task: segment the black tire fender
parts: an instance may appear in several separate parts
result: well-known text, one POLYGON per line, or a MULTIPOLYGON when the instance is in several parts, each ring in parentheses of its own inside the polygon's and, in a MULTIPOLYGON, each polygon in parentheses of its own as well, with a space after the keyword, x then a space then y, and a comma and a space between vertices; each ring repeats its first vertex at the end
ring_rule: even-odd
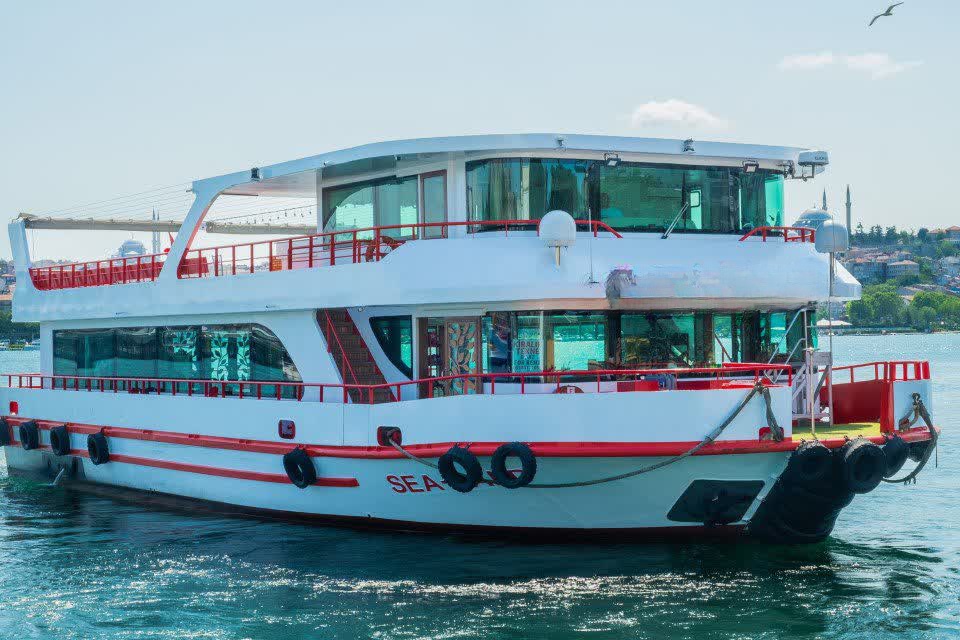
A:
POLYGON ((859 438, 846 443, 840 450, 841 470, 841 476, 847 489, 852 493, 863 494, 870 492, 879 485, 886 470, 886 461, 882 449, 877 445, 865 439, 859 438))
POLYGON ((70 437, 67 425, 64 424, 50 429, 50 443, 51 449, 55 455, 62 456, 70 455, 71 447, 70 437))
POLYGON ((482 477, 482 468, 476 456, 467 449, 459 446, 453 446, 438 459, 438 469, 443 479, 450 487, 459 492, 468 493, 478 485, 482 477), (458 469, 457 464, 463 469, 464 474, 458 469))
POLYGON ((283 456, 283 465, 286 473, 290 481, 301 490, 316 483, 317 479, 316 469, 310 456, 303 448, 297 448, 292 450, 283 456))
POLYGON ((901 469, 909 457, 910 451, 910 447, 899 435, 895 435, 883 445, 882 449, 884 454, 886 465, 884 476, 886 478, 891 478, 901 469))
POLYGON ((526 486, 532 482, 537 472, 537 460, 529 446, 520 442, 513 442, 500 445, 492 455, 490 466, 491 475, 497 484, 508 489, 514 489, 526 486), (520 460, 521 468, 520 474, 516 477, 506 469, 506 462, 509 457, 515 457, 520 460))
POLYGON ((25 450, 33 450, 38 449, 40 445, 39 438, 39 427, 35 421, 31 420, 20 424, 18 429, 18 433, 22 448, 25 450))
POLYGON ((0 446, 10 446, 12 441, 11 434, 10 426, 8 420, 5 418, 0 418, 0 446))
POLYGON ((792 481, 805 487, 812 487, 821 485, 829 480, 834 470, 834 459, 831 451, 819 441, 812 440, 801 443, 791 456, 787 469, 787 473, 792 481))
POLYGON ((87 449, 91 462, 95 465, 101 465, 109 462, 110 458, 109 447, 107 439, 103 432, 98 432, 88 435, 87 441, 87 449))

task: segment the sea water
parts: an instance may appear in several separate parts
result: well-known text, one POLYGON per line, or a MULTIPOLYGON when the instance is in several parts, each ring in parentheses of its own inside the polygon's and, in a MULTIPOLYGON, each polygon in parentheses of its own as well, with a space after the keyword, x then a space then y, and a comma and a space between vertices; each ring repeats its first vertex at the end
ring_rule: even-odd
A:
MULTIPOLYGON (((838 364, 888 359, 930 359, 935 382, 933 416, 942 429, 938 468, 928 467, 915 486, 884 486, 845 509, 830 540, 810 547, 749 544, 596 544, 585 534, 580 544, 523 544, 454 536, 362 532, 178 511, 103 498, 8 476, 0 465, 0 638, 257 638, 697 638, 960 638, 960 476, 957 457, 960 433, 960 334, 835 338, 838 364)), ((2 352, 0 372, 37 370, 37 354, 2 352)))

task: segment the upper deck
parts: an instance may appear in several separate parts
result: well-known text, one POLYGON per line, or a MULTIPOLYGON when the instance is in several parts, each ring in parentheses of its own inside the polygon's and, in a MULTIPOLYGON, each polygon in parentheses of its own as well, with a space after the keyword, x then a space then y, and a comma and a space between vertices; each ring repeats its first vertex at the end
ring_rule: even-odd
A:
MULTIPOLYGON (((194 200, 168 253, 29 269, 25 219, 10 224, 15 261, 22 273, 14 307, 19 320, 48 320, 206 312, 396 304, 459 304, 481 301, 568 300, 588 306, 605 303, 605 276, 623 266, 634 274, 620 294, 627 304, 681 298, 725 304, 802 303, 827 298, 827 260, 812 248, 813 233, 765 229, 783 225, 783 180, 823 168, 825 153, 811 166, 809 149, 692 141, 546 134, 439 138, 378 143, 197 181, 192 186, 194 200), (316 224, 291 237, 233 244, 204 241, 217 222, 207 219, 216 200, 222 196, 297 197, 315 202, 316 224), (537 221, 550 209, 564 209, 578 220, 578 235, 557 266, 538 234, 537 221)), ((860 286, 841 267, 835 296, 857 297, 860 286)))

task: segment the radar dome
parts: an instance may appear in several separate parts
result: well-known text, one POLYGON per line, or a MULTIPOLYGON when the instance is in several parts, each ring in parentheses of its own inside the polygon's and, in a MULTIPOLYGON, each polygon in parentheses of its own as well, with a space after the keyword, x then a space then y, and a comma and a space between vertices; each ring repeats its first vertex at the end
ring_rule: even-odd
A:
POLYGON ((815 242, 816 250, 821 253, 834 253, 846 251, 849 246, 849 240, 848 231, 845 226, 831 220, 826 220, 816 232, 815 242))
POLYGON ((539 234, 548 247, 570 247, 576 240, 576 222, 570 214, 562 210, 552 210, 544 215, 539 224, 539 234))

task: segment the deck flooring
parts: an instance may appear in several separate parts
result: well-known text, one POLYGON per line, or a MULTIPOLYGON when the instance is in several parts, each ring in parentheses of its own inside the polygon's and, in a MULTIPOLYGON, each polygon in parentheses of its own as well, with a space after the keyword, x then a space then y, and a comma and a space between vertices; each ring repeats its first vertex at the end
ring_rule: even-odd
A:
MULTIPOLYGON (((857 423, 831 426, 824 424, 818 424, 816 428, 816 434, 819 439, 841 439, 845 437, 854 438, 860 436, 868 437, 881 435, 881 427, 879 422, 871 423, 857 423)), ((808 440, 812 438, 809 420, 793 427, 793 440, 798 441, 804 439, 808 440)))

